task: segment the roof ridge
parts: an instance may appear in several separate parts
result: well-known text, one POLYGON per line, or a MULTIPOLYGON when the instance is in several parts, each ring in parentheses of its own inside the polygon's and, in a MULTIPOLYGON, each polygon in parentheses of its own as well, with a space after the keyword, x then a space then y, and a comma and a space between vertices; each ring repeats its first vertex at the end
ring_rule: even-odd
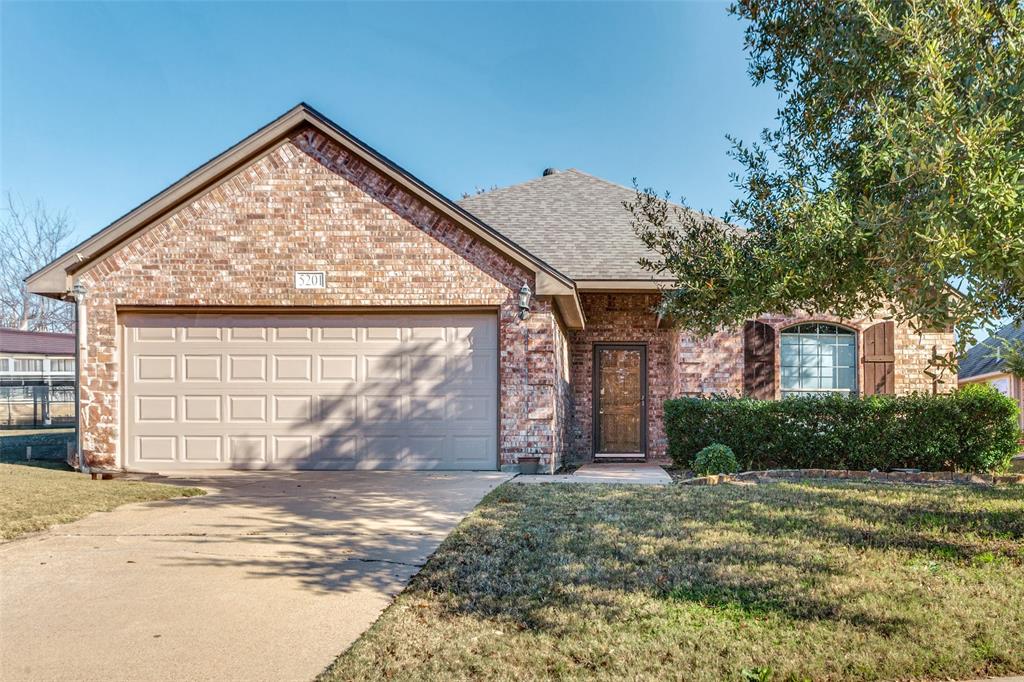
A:
POLYGON ((562 172, 571 172, 599 182, 617 189, 623 190, 628 192, 635 193, 636 189, 628 187, 607 179, 579 169, 577 168, 570 168, 562 172))
POLYGON ((530 185, 539 183, 547 179, 569 171, 558 171, 560 172, 545 176, 534 177, 514 184, 498 187, 474 193, 464 197, 458 200, 459 202, 473 199, 478 197, 489 196, 500 193, 521 188, 530 185))

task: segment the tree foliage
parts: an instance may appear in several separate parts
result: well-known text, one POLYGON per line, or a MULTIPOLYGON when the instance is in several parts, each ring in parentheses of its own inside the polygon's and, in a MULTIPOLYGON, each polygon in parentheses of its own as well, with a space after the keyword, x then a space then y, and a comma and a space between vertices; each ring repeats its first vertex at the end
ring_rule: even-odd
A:
POLYGON ((7 193, 4 206, 0 210, 0 326, 27 330, 64 332, 72 330, 73 309, 70 304, 28 293, 23 279, 54 259, 64 251, 72 230, 66 212, 49 212, 42 203, 26 204, 7 193))
POLYGON ((655 254, 644 264, 653 272, 674 277, 676 286, 663 300, 663 309, 688 328, 703 334, 765 312, 830 311, 843 317, 865 312, 888 314, 919 329, 956 326, 959 352, 973 340, 971 330, 1004 317, 1024 321, 1024 6, 1017 0, 741 0, 729 10, 747 23, 745 38, 750 74, 756 84, 772 83, 783 101, 774 126, 752 145, 733 139, 732 154, 743 170, 733 178, 739 194, 726 218, 746 229, 725 229, 714 217, 680 208, 649 190, 640 190, 630 205, 637 234, 655 254))
POLYGON ((1019 378, 1024 379, 1024 342, 1017 340, 1013 341, 1004 339, 1001 342, 1001 346, 998 350, 998 354, 1002 361, 1007 372, 1019 378))

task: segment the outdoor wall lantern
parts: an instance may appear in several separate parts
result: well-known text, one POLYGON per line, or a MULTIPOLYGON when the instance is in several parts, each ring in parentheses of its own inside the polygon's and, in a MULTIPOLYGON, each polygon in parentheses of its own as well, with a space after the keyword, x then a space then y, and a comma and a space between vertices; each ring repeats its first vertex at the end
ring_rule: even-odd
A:
POLYGON ((525 281, 524 283, 519 291, 519 315, 520 319, 526 319, 529 310, 532 293, 525 281))

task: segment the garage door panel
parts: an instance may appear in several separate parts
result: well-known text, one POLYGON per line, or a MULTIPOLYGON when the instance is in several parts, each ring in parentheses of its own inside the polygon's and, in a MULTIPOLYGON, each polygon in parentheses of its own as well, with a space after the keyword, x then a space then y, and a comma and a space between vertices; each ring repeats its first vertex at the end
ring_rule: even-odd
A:
POLYGON ((176 377, 176 357, 172 355, 140 355, 135 357, 135 381, 140 382, 173 382, 176 377))
POLYGON ((176 435, 149 435, 136 438, 136 450, 139 460, 145 462, 172 462, 176 461, 177 441, 176 435))
POLYGON ((267 329, 263 327, 233 327, 228 330, 229 334, 229 340, 236 343, 245 342, 263 342, 267 340, 267 329))
POLYGON ((274 340, 278 342, 294 342, 298 341, 305 342, 312 340, 312 329, 305 327, 278 327, 274 329, 274 340))
POLYGON ((183 419, 186 423, 206 422, 221 423, 221 405, 222 397, 218 395, 184 395, 182 399, 184 412, 183 419))
POLYGON ((353 382, 357 381, 358 356, 353 353, 341 355, 330 355, 320 354, 319 359, 319 381, 324 382, 353 382))
POLYGON ((228 420, 232 422, 263 423, 267 422, 267 400, 265 395, 227 395, 228 411, 228 420))
POLYGON ((222 329, 218 327, 183 327, 182 341, 189 344, 220 341, 222 337, 222 329))
POLYGON ((292 424, 310 422, 313 416, 313 395, 275 395, 273 399, 274 411, 274 422, 292 424))
POLYGON ((149 395, 140 395, 135 398, 137 421, 148 423, 174 422, 176 417, 176 396, 149 395))
POLYGON ((126 463, 131 467, 156 470, 193 467, 317 468, 326 469, 492 469, 496 467, 497 397, 497 346, 496 315, 472 314, 360 315, 344 314, 272 316, 239 313, 227 315, 130 314, 126 316, 126 463))
POLYGON ((348 423, 354 422, 358 415, 358 397, 354 395, 337 395, 323 394, 318 397, 319 410, 318 415, 320 421, 329 423, 333 422, 348 423))
POLYGON ((447 414, 446 408, 447 396, 429 396, 409 396, 406 417, 410 422, 444 422, 447 414))
POLYGON ((221 381, 221 359, 220 355, 207 355, 185 354, 183 358, 183 381, 190 382, 221 381))
POLYGON ((312 357, 308 355, 273 355, 274 381, 278 382, 299 381, 303 382, 312 381, 312 357))
POLYGON ((183 437, 183 461, 188 462, 203 463, 222 462, 222 436, 193 436, 183 437))
POLYGON ((229 461, 234 464, 261 463, 266 461, 266 436, 235 435, 227 437, 229 461))
POLYGON ((134 339, 137 343, 154 342, 169 341, 173 342, 176 337, 176 327, 140 327, 132 330, 134 339))
POLYGON ((337 326, 328 326, 319 328, 319 337, 321 341, 328 342, 342 342, 346 341, 353 342, 357 342, 357 328, 350 324, 342 323, 337 326))
POLYGON ((265 355, 248 355, 228 354, 228 377, 231 382, 265 382, 267 378, 267 359, 265 355))
POLYGON ((363 356, 363 378, 367 381, 390 381, 397 382, 402 380, 402 359, 397 353, 391 354, 382 354, 378 353, 363 356))
POLYGON ((368 424, 398 422, 402 420, 402 395, 370 395, 362 397, 363 401, 362 420, 368 424))

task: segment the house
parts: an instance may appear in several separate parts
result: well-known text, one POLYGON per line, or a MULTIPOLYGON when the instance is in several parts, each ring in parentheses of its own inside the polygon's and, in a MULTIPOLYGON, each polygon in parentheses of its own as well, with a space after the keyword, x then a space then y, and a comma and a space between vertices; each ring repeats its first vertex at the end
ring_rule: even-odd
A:
POLYGON ((239 467, 507 469, 538 465, 546 472, 571 459, 659 460, 666 454, 661 401, 672 395, 726 392, 769 398, 798 393, 895 393, 948 389, 925 374, 930 357, 951 347, 953 335, 944 331, 920 335, 886 320, 767 316, 701 341, 675 329, 652 312, 662 286, 634 263, 642 252, 621 203, 632 191, 578 171, 550 172, 526 183, 453 202, 306 105, 301 104, 96 234, 27 279, 33 293, 80 302, 82 449, 92 464, 154 470, 239 467))
POLYGON ((74 335, 69 333, 42 332, 0 328, 0 385, 45 385, 74 383, 74 335))
POLYGON ((959 386, 974 383, 988 383, 1004 394, 1014 399, 1021 408, 1020 423, 1024 430, 1024 379, 1010 373, 1006 367, 1005 359, 1001 355, 1004 343, 1024 343, 1024 326, 1011 324, 1005 326, 984 340, 969 349, 960 364, 958 375, 959 386))
POLYGON ((74 334, 28 331, 0 328, 0 426, 34 426, 73 421, 74 411, 73 395, 74 383, 74 334))

